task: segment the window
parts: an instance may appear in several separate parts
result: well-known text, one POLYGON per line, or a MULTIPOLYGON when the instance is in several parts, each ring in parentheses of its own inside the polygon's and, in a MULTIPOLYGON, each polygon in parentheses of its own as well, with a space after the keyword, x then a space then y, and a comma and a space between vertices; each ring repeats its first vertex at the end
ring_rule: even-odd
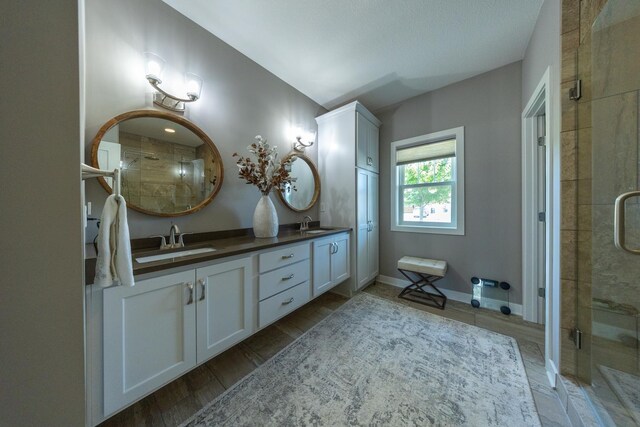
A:
POLYGON ((464 235, 464 126, 444 131, 398 141, 391 143, 391 189, 392 193, 391 216, 391 231, 400 231, 464 235))

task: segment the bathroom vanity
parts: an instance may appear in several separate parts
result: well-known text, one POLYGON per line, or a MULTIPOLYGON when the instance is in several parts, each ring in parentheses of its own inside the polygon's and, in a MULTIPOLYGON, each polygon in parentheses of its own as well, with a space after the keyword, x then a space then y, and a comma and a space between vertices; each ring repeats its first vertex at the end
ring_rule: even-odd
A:
POLYGON ((175 257, 162 256, 162 251, 134 248, 134 271, 136 284, 132 287, 117 286, 106 288, 90 285, 86 286, 88 366, 89 377, 88 394, 92 425, 97 425, 108 417, 222 352, 349 278, 351 270, 349 252, 350 228, 332 228, 303 231, 282 229, 278 237, 270 239, 256 239, 250 234, 224 232, 189 236, 193 243, 184 247, 191 255, 181 256, 183 251, 174 251, 175 257), (164 259, 148 258, 159 255, 164 259))

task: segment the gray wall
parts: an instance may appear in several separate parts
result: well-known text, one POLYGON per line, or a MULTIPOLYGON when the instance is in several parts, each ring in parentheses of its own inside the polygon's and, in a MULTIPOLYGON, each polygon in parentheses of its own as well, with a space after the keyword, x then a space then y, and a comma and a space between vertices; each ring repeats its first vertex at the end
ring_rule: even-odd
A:
MULTIPOLYGON (((561 4, 561 0, 545 0, 541 8, 536 24, 525 53, 525 56, 522 62, 522 110, 525 107, 541 79, 548 66, 552 66, 552 76, 559 75, 560 71, 560 36, 561 4)), ((559 90, 559 76, 556 83, 552 81, 552 84, 557 84, 557 90, 559 90)))
POLYGON ((0 425, 32 426, 79 426, 84 424, 84 378, 83 311, 80 163, 81 159, 78 24, 78 0, 53 0, 48 2, 25 1, 4 1, 0 18, 0 94, 0 157, 4 163, 0 173, 0 223, 5 231, 3 243, 0 247, 0 269, 2 276, 0 294, 0 425))
POLYGON ((380 131, 380 219, 380 275, 402 278, 396 269, 397 260, 406 255, 447 260, 449 267, 448 275, 438 283, 444 288, 469 293, 471 288, 470 277, 477 276, 507 281, 512 284, 511 302, 521 303, 521 164, 520 158, 521 62, 517 62, 473 78, 411 99, 375 114, 383 122, 380 131), (460 236, 399 232, 390 232, 390 144, 394 141, 452 128, 459 126, 465 126, 465 236, 460 236))
MULTIPOLYGON (((101 126, 112 117, 128 110, 154 108, 151 99, 152 89, 144 77, 143 51, 153 51, 167 61, 164 81, 169 84, 181 78, 186 70, 202 76, 204 81, 201 99, 187 106, 186 117, 206 132, 215 143, 223 158, 225 173, 222 189, 212 203, 197 213, 173 219, 153 217, 129 210, 128 215, 131 237, 139 237, 168 232, 171 221, 179 225, 182 231, 204 231, 251 227, 253 212, 260 195, 258 190, 238 179, 233 152, 246 153, 246 148, 257 134, 265 135, 283 156, 290 150, 292 141, 286 139, 286 129, 293 124, 311 130, 317 130, 314 118, 326 110, 159 0, 112 0, 108 1, 87 0, 87 86, 86 153, 88 160, 91 141, 101 126)), ((94 215, 99 216, 107 193, 95 182, 87 182, 86 198, 95 206, 94 215)), ((281 223, 298 222, 305 215, 290 211, 272 194, 281 223)), ((316 146, 306 152, 317 163, 316 146)), ((307 213, 317 220, 319 210, 315 207, 307 213)), ((94 229, 87 231, 87 239, 92 240, 96 233, 94 229)))

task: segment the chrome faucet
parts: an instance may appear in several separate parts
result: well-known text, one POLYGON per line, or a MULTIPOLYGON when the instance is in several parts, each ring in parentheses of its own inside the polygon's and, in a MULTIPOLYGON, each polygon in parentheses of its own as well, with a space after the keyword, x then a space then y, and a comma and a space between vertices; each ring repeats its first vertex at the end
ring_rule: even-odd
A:
POLYGON ((309 229, 309 222, 313 220, 312 219, 311 217, 307 215, 303 219, 300 226, 300 231, 304 231, 309 229))
POLYGON ((163 250, 169 249, 180 248, 185 247, 183 239, 184 235, 193 234, 191 233, 181 233, 179 227, 173 223, 170 228, 169 243, 166 242, 165 236, 161 235, 154 235, 149 237, 157 238, 161 239, 160 249, 163 250), (179 235, 178 243, 176 241, 176 236, 179 235))
POLYGON ((176 243, 176 234, 180 235, 180 230, 176 224, 172 224, 170 228, 169 241, 169 245, 171 248, 182 247, 184 246, 184 244, 180 238, 180 243, 176 243))

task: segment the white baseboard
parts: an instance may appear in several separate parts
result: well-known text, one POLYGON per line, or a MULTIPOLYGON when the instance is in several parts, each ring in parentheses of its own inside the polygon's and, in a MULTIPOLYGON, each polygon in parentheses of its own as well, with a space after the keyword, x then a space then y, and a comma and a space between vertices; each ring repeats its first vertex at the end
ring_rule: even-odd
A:
MULTIPOLYGON (((456 301, 470 304, 472 298, 472 294, 441 288, 437 288, 450 299, 456 301)), ((379 275, 377 280, 381 283, 401 288, 407 287, 410 283, 408 280, 387 276, 379 275)), ((497 300, 493 300, 485 298, 482 301, 487 305, 483 307, 499 311, 499 307, 504 304, 497 300)), ((512 314, 522 316, 522 305, 509 302, 512 314)))
MULTIPOLYGON (((548 359, 545 368, 547 375, 549 383, 553 389, 557 389, 558 383, 561 383, 561 381, 558 381, 559 375, 558 369, 552 359, 548 359)), ((566 395, 566 388, 565 393, 566 395)))

